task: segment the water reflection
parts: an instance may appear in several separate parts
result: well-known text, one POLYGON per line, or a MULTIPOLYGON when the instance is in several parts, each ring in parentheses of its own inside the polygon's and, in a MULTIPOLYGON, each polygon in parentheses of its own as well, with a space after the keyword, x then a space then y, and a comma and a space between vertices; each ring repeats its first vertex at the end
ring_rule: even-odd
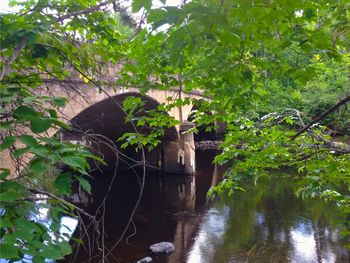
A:
POLYGON ((78 220, 75 218, 70 217, 66 216, 63 216, 60 221, 60 226, 61 224, 60 230, 60 234, 65 240, 69 240, 69 236, 70 238, 74 232, 74 231, 78 225, 78 220))
POLYGON ((327 211, 335 217, 336 209, 317 201, 302 201, 289 194, 282 198, 273 198, 273 196, 280 196, 280 191, 287 193, 288 186, 276 188, 264 185, 259 187, 253 192, 241 193, 232 200, 226 200, 214 203, 214 208, 210 208, 204 213, 200 229, 194 238, 195 242, 190 248, 185 262, 189 263, 240 262, 267 262, 318 263, 323 262, 332 263, 339 262, 346 263, 349 259, 349 254, 341 243, 339 237, 338 229, 332 225, 332 217, 321 211, 327 211))
MULTIPOLYGON (((148 175, 142 199, 134 218, 136 234, 132 226, 126 235, 130 237, 127 244, 125 239, 114 249, 109 261, 124 263, 134 262, 147 256, 152 256, 154 263, 186 263, 270 262, 293 262, 297 263, 328 262, 348 263, 349 255, 340 239, 338 231, 334 223, 337 216, 335 207, 313 200, 303 201, 295 198, 287 182, 278 182, 262 185, 229 198, 211 203, 206 200, 206 193, 211 186, 216 185, 224 171, 223 167, 212 165, 213 152, 196 152, 198 174, 193 177, 148 175), (149 245, 162 241, 169 241, 174 243, 176 250, 172 255, 153 257, 148 249, 149 245)), ((137 175, 119 175, 106 203, 105 228, 107 235, 105 245, 109 248, 113 247, 123 231, 132 208, 135 204, 139 192, 137 175)), ((93 195, 88 198, 80 198, 81 205, 91 212, 95 211, 103 197, 111 177, 107 175, 96 175, 92 183, 93 195)), ((89 261, 89 254, 83 250, 78 252, 75 262, 99 262, 99 257, 89 261)), ((92 248, 92 255, 98 256, 99 250, 92 248)))
POLYGON ((212 262, 214 256, 216 252, 216 248, 219 246, 222 241, 222 238, 225 232, 227 223, 227 218, 229 214, 229 207, 225 207, 223 213, 221 213, 216 209, 212 208, 207 211, 203 217, 203 221, 197 234, 195 238, 195 241, 190 250, 188 254, 186 262, 191 263, 195 263, 202 262, 200 263, 212 262))
MULTIPOLYGON (((30 214, 29 219, 30 220, 40 223, 49 228, 52 223, 52 220, 49 215, 50 210, 50 206, 47 204, 47 200, 45 199, 47 196, 39 194, 34 195, 38 199, 35 203, 36 209, 35 208, 35 213, 30 214), (41 198, 44 200, 40 200, 41 198)), ((73 234, 78 224, 78 220, 75 218, 67 216, 61 216, 60 221, 59 226, 60 224, 59 233, 59 238, 52 233, 49 233, 52 239, 52 240, 56 240, 60 241, 63 239, 68 241, 73 234)))

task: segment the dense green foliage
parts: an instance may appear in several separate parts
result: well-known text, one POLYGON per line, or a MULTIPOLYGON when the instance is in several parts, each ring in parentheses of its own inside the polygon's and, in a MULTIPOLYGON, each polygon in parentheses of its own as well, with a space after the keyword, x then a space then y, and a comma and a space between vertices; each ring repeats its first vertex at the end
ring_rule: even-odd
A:
MULTIPOLYGON (((198 112, 215 114, 196 114, 194 120, 198 126, 221 122, 227 127, 221 153, 215 160, 220 163, 234 162, 224 181, 210 193, 233 193, 243 180, 273 177, 269 171, 288 167, 296 170, 291 180, 298 188, 298 193, 304 196, 320 196, 336 202, 345 212, 349 212, 350 163, 349 150, 346 146, 332 143, 326 127, 316 124, 295 138, 296 134, 314 117, 349 95, 349 36, 350 15, 348 1, 192 1, 180 7, 151 8, 151 1, 134 1, 132 7, 134 13, 143 8, 150 29, 136 29, 137 35, 120 23, 120 19, 111 10, 121 11, 114 1, 35 1, 17 2, 22 8, 18 14, 4 14, 0 15, 1 37, 1 82, 0 91, 1 151, 9 150, 17 166, 17 178, 9 177, 9 169, 2 169, 0 197, 1 201, 0 257, 16 260, 31 256, 34 262, 43 262, 45 258, 59 259, 72 252, 69 243, 59 234, 59 220, 63 213, 72 214, 75 208, 60 197, 70 194, 72 182, 76 182, 89 193, 91 187, 86 179, 90 168, 86 158, 95 158, 81 146, 63 142, 53 133, 60 129, 69 129, 58 110, 68 102, 64 99, 45 95, 45 86, 49 81, 59 84, 78 75, 86 82, 98 86, 97 76, 107 70, 109 64, 123 62, 117 85, 139 87, 145 94, 149 88, 168 89, 181 86, 184 93, 200 89, 212 100, 198 105, 198 112), (50 205, 51 224, 40 223, 27 215, 50 205), (63 164, 69 166, 73 172, 60 174, 59 169, 50 188, 44 180, 52 170, 63 164), (48 202, 37 204, 36 199, 44 197, 48 202)), ((177 124, 155 112, 135 123, 154 127, 151 137, 146 138, 134 133, 126 135, 127 142, 142 146, 159 143, 157 136, 162 135, 161 128, 177 124)), ((322 118, 321 123, 343 132, 349 132, 349 112, 345 103, 334 112, 322 118)), ((197 102, 189 100, 170 100, 168 105, 161 105, 161 110, 197 102)), ((128 113, 140 106, 140 102, 128 101, 125 106, 128 113)))
MULTIPOLYGON (((344 55, 342 61, 336 61, 329 59, 321 59, 321 55, 315 55, 309 62, 315 71, 316 76, 306 83, 302 85, 298 83, 293 83, 282 78, 271 80, 266 86, 268 90, 263 98, 263 101, 258 102, 251 117, 255 117, 257 112, 261 116, 273 112, 281 112, 287 108, 293 108, 298 109, 306 115, 310 117, 318 115, 332 106, 341 99, 349 95, 349 68, 350 64, 349 55, 344 55)), ((340 133, 350 134, 349 126, 349 111, 344 107, 321 121, 322 124, 332 128, 340 133)))
POLYGON ((72 184, 76 182, 89 193, 91 188, 86 178, 90 167, 87 158, 92 158, 103 161, 92 155, 81 146, 61 141, 59 134, 53 135, 58 129, 69 129, 59 110, 67 104, 67 98, 53 97, 45 92, 45 88, 52 83, 60 84, 63 80, 69 80, 76 72, 84 74, 86 83, 88 77, 103 71, 104 62, 118 62, 122 42, 131 30, 121 24, 119 16, 103 12, 96 8, 79 16, 78 13, 99 4, 95 1, 30 1, 20 2, 12 1, 12 4, 17 4, 22 7, 18 14, 4 14, 0 15, 1 38, 1 84, 0 88, 1 152, 9 151, 16 166, 17 177, 9 176, 10 169, 1 168, 1 189, 0 194, 1 204, 0 257, 15 260, 26 259, 35 262, 44 262, 45 258, 61 259, 72 251, 67 238, 60 231, 60 221, 63 214, 72 214, 75 207, 61 198, 71 193, 72 184), (43 210, 48 210, 47 218, 37 218, 43 210), (62 165, 69 167, 71 172, 59 172, 62 165))
POLYGON ((181 8, 171 7, 152 9, 144 5, 148 12, 147 20, 152 26, 151 34, 143 30, 131 43, 130 62, 124 68, 124 76, 119 82, 146 89, 150 87, 168 88, 174 86, 182 86, 185 92, 200 88, 212 98, 212 102, 203 104, 198 111, 216 113, 211 115, 198 114, 194 121, 199 125, 223 122, 227 127, 225 139, 221 147, 224 151, 215 159, 220 163, 233 162, 233 166, 227 173, 227 177, 214 191, 234 190, 244 178, 256 178, 270 176, 271 169, 291 167, 297 171, 293 178, 294 184, 299 185, 299 193, 305 196, 320 196, 338 201, 343 208, 349 208, 349 199, 347 195, 349 190, 350 168, 349 151, 345 145, 341 146, 331 142, 328 129, 320 124, 329 125, 344 132, 348 132, 349 114, 346 104, 338 108, 335 113, 327 115, 304 133, 296 135, 296 130, 301 129, 322 112, 334 105, 341 99, 349 98, 349 8, 345 1, 298 1, 288 2, 282 1, 258 2, 234 1, 192 1, 181 8), (167 25, 167 31, 157 30, 161 25, 167 25), (149 81, 151 75, 155 83, 149 81))

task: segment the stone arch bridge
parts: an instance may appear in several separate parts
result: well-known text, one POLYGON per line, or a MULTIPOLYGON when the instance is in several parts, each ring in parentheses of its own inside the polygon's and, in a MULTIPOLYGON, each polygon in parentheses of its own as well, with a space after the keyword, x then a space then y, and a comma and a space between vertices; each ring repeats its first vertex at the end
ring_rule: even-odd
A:
MULTIPOLYGON (((145 103, 144 108, 147 110, 156 108, 160 104, 167 104, 169 98, 185 98, 189 97, 197 100, 208 99, 200 92, 184 93, 180 90, 175 88, 167 90, 150 89, 146 95, 141 95, 139 89, 135 88, 119 88, 115 89, 111 88, 104 89, 102 93, 96 88, 90 85, 85 85, 84 90, 84 96, 69 94, 71 98, 69 103, 62 109, 62 115, 69 120, 73 126, 84 133, 91 132, 101 134, 115 142, 119 137, 126 132, 136 132, 130 125, 125 124, 125 114, 120 108, 125 98, 130 96, 135 97, 141 97, 145 103)), ((146 159, 149 166, 171 173, 193 173, 195 170, 195 152, 194 137, 192 133, 185 132, 194 126, 188 119, 194 105, 189 104, 174 108, 168 112, 168 115, 179 121, 180 124, 173 128, 167 129, 163 137, 161 145, 151 152, 146 152, 146 159)), ((68 140, 79 141, 82 133, 77 133, 64 132, 61 139, 68 140)), ((113 154, 102 145, 98 145, 99 150, 107 160, 114 159, 113 154)), ((141 127, 138 131, 142 133, 147 131, 141 127)), ((55 94, 60 95, 59 86, 55 94)), ((137 159, 134 152, 132 155, 137 159)))
MULTIPOLYGON (((85 135, 90 133, 99 134, 114 142, 126 132, 135 132, 131 126, 125 123, 125 114, 120 107, 124 99, 130 96, 142 97, 145 103, 145 110, 154 109, 160 104, 166 104, 169 98, 189 98, 200 100, 210 100, 199 91, 195 91, 191 93, 185 93, 176 87, 169 90, 150 89, 146 95, 141 95, 139 89, 135 88, 122 88, 104 87, 104 92, 100 92, 98 88, 81 80, 75 80, 74 85, 80 89, 67 85, 67 88, 62 88, 62 83, 47 85, 47 88, 42 90, 42 95, 69 98, 69 102, 65 107, 61 108, 60 116, 73 125, 73 132, 63 131, 61 134, 62 139, 74 142, 84 141, 85 135)), ((166 130, 164 135, 161 139, 162 143, 150 152, 146 152, 146 161, 150 167, 170 173, 179 173, 190 174, 196 171, 194 134, 186 131, 195 126, 189 120, 190 113, 193 109, 193 105, 189 104, 172 109, 167 113, 181 123, 175 127, 166 130)), ((111 150, 106 148, 104 144, 85 141, 100 153, 105 160, 109 163, 113 163, 115 156, 111 150)), ((9 154, 5 152, 2 157, 1 167, 10 168, 14 167, 9 154)), ((141 159, 133 151, 134 160, 141 159)), ((138 132, 148 132, 142 126, 138 132)), ((52 135, 57 131, 49 131, 52 135)), ((15 170, 11 168, 11 173, 15 170)))

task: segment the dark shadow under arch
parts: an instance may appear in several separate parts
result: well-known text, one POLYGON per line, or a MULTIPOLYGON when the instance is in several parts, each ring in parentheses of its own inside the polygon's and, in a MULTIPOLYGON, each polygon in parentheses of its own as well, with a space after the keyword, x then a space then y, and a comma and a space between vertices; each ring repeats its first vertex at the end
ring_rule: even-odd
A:
MULTIPOLYGON (((135 97, 139 97, 143 99, 145 103, 143 110, 136 114, 136 116, 140 116, 146 114, 147 110, 156 109, 159 104, 156 100, 148 96, 143 96, 135 92, 130 92, 117 95, 92 105, 74 117, 71 121, 74 131, 88 132, 102 134, 110 139, 115 140, 117 139, 126 132, 136 132, 130 123, 125 123, 125 114, 121 108, 123 102, 126 98, 131 96, 135 97)), ((162 140, 167 141, 171 141, 178 140, 178 135, 175 126, 166 130, 162 140)), ((138 131, 143 134, 147 134, 151 131, 144 127, 137 127, 138 131)), ((66 135, 70 134, 66 131, 66 135)))
MULTIPOLYGON (((156 109, 159 104, 156 100, 148 96, 144 96, 134 92, 130 92, 117 95, 92 105, 71 119, 72 131, 64 131, 62 134, 63 139, 66 140, 78 141, 86 134, 98 134, 108 138, 109 141, 114 143, 117 148, 134 160, 141 160, 140 153, 135 151, 135 149, 131 147, 123 150, 120 147, 121 143, 117 140, 125 133, 130 132, 134 134, 135 130, 131 123, 125 123, 126 114, 121 107, 125 99, 130 96, 142 98, 144 105, 135 115, 138 116, 146 115, 148 110, 156 109)), ((178 133, 175 127, 172 127, 165 130, 164 135, 159 139, 163 142, 151 152, 147 152, 146 158, 152 166, 159 167, 162 159, 163 147, 163 143, 169 142, 178 141, 178 133)), ((105 145, 95 141, 89 142, 98 154, 99 153, 112 168, 115 161, 115 153, 105 145)), ((138 132, 145 135, 149 134, 152 131, 147 127, 137 127, 138 132)), ((132 162, 127 165, 132 166, 132 162)))
MULTIPOLYGON (((217 139, 217 135, 215 130, 214 128, 209 131, 205 131, 208 126, 204 125, 196 125, 196 127, 198 131, 197 133, 194 133, 194 139, 196 142, 201 141, 212 141, 217 139)), ((188 120, 188 121, 193 122, 195 118, 194 115, 199 109, 200 111, 200 106, 201 100, 199 100, 198 102, 198 106, 197 104, 193 105, 193 106, 189 115, 188 120)), ((204 114, 212 115, 212 113, 211 112, 207 112, 204 114)), ((212 124, 213 126, 215 125, 213 124, 212 124)))

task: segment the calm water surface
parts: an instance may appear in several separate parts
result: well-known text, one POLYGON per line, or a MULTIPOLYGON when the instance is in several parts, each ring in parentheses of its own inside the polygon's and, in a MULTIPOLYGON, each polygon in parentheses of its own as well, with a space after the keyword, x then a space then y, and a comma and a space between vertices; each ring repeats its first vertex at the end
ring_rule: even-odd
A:
MULTIPOLYGON (((217 184, 225 169, 211 164, 214 152, 208 151, 198 151, 196 155, 198 173, 194 176, 162 176, 151 174, 147 175, 145 188, 141 203, 136 212, 132 225, 127 233, 128 242, 124 239, 113 251, 109 262, 131 263, 151 255, 154 263, 196 263, 259 262, 328 263, 349 263, 349 253, 345 248, 345 242, 340 239, 340 231, 336 228, 337 216, 336 208, 315 200, 302 200, 295 198, 287 182, 276 182, 258 187, 225 199, 211 202, 207 201, 206 194, 210 187, 217 184), (174 243, 176 249, 174 253, 168 256, 153 257, 148 250, 149 245, 163 241, 169 241, 174 243)), ((106 204, 105 225, 107 247, 111 248, 119 238, 125 226, 129 215, 136 201, 139 190, 139 178, 132 174, 118 175, 106 204)), ((84 197, 83 206, 92 213, 103 198, 112 175, 107 172, 103 174, 95 174, 93 182, 93 193, 91 197, 84 197)), ((74 259, 68 257, 65 262, 88 262, 89 254, 81 248, 74 259)), ((100 253, 94 248, 92 255, 100 253)), ((98 262, 97 258, 89 262, 98 262)))

